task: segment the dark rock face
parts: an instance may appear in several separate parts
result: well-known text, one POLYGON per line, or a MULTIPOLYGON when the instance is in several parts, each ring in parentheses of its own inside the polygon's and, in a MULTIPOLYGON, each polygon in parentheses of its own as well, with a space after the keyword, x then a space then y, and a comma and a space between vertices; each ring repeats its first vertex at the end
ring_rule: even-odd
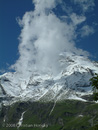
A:
POLYGON ((86 95, 82 96, 82 98, 88 101, 93 101, 94 99, 93 100, 93 95, 86 95))
POLYGON ((0 83, 0 87, 1 89, 3 94, 6 95, 6 93, 4 89, 0 83))

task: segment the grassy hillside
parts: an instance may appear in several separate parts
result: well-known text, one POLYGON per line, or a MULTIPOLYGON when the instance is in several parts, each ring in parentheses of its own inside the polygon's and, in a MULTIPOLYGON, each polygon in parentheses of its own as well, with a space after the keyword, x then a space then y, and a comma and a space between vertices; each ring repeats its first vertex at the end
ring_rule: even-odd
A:
POLYGON ((34 103, 28 102, 19 102, 12 105, 8 107, 4 107, 3 105, 1 112, 0 113, 0 130, 41 130, 98 130, 98 104, 97 104, 90 102, 83 102, 75 100, 65 100, 65 101, 54 104, 53 102, 43 103, 45 102, 32 102, 34 103), (18 128, 17 125, 21 116, 24 111, 25 111, 24 115, 23 116, 23 121, 22 126, 18 128))

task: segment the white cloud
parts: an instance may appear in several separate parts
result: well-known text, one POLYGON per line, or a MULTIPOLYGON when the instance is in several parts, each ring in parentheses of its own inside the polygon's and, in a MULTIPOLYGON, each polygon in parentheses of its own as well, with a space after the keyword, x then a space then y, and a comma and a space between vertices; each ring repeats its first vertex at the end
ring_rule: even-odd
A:
POLYGON ((82 27, 80 31, 81 35, 81 37, 88 36, 94 33, 94 31, 93 27, 91 27, 87 25, 86 25, 82 27))
POLYGON ((64 21, 63 21, 57 17, 55 13, 51 10, 56 7, 57 3, 57 1, 55 0, 49 1, 51 0, 33 0, 33 1, 35 5, 35 10, 30 12, 26 12, 23 17, 22 20, 18 19, 18 21, 20 25, 22 28, 21 33, 19 39, 20 39, 19 48, 19 52, 20 56, 19 58, 14 65, 10 66, 14 69, 19 72, 23 73, 23 75, 27 76, 31 74, 34 70, 48 71, 49 67, 50 69, 51 67, 54 72, 58 71, 60 67, 58 61, 60 52, 68 52, 75 53, 78 55, 88 55, 88 52, 82 50, 77 48, 74 42, 75 37, 76 39, 77 34, 76 29, 79 24, 83 23, 86 19, 87 18, 83 15, 79 16, 73 12, 70 16, 66 16, 66 20, 64 21), (68 22, 68 20, 69 19, 73 22, 68 22), (48 9, 48 14, 47 12, 48 9))
POLYGON ((72 20, 74 25, 76 25, 80 24, 86 20, 86 17, 84 16, 80 16, 74 13, 72 13, 70 17, 71 17, 71 21, 72 20))
POLYGON ((56 5, 57 0, 50 0, 52 1, 48 0, 33 0, 33 1, 35 5, 35 13, 38 14, 42 13, 46 11, 46 9, 50 9, 49 10, 54 8, 56 5))

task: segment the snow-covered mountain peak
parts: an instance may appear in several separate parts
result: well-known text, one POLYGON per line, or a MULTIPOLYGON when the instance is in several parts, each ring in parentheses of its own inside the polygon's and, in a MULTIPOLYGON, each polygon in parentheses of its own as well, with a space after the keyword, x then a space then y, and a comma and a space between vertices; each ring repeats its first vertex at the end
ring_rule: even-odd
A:
POLYGON ((70 54, 65 54, 67 55, 61 54, 59 60, 59 61, 61 68, 62 68, 60 73, 54 76, 53 74, 52 76, 52 72, 46 73, 32 72, 32 74, 30 76, 26 77, 21 75, 23 74, 16 72, 12 72, 6 73, 0 76, 0 97, 2 98, 2 102, 6 102, 5 101, 9 102, 9 96, 11 99, 10 101, 15 100, 13 101, 22 100, 30 100, 34 101, 43 100, 48 101, 55 100, 53 101, 62 100, 68 98, 82 99, 83 94, 84 95, 88 95, 92 93, 92 88, 91 90, 89 79, 95 74, 93 73, 98 73, 98 63, 91 62, 89 59, 82 56, 78 56, 70 54))

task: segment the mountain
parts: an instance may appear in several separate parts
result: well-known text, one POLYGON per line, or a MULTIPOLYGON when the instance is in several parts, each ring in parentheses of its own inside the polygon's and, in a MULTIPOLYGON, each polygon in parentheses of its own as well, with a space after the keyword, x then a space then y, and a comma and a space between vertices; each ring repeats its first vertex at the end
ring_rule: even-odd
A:
POLYGON ((68 54, 61 54, 59 57, 58 63, 59 65, 58 69, 59 69, 57 73, 55 74, 52 73, 52 70, 45 72, 34 71, 29 74, 25 73, 27 75, 23 75, 23 73, 19 72, 9 72, 4 74, 0 76, 0 130, 12 130, 10 129, 17 130, 42 130, 40 129, 47 130, 98 130, 98 103, 94 102, 93 103, 92 92, 92 87, 91 87, 89 79, 96 73, 98 73, 98 63, 90 61, 89 59, 83 56, 79 56, 66 53, 68 54))
POLYGON ((59 57, 59 63, 61 68, 62 68, 60 72, 56 75, 53 75, 51 71, 51 73, 49 72, 45 73, 33 72, 32 73, 30 76, 26 77, 21 74, 22 73, 16 72, 9 72, 4 74, 0 76, 0 96, 1 104, 8 105, 21 100, 22 101, 26 101, 30 100, 31 101, 53 101, 55 102, 66 99, 75 99, 79 100, 86 101, 85 96, 93 94, 92 93, 92 86, 91 88, 90 83, 89 79, 95 74, 93 73, 98 73, 98 63, 90 61, 88 58, 82 56, 78 56, 74 54, 70 54, 66 53, 68 54, 61 54, 59 57))

